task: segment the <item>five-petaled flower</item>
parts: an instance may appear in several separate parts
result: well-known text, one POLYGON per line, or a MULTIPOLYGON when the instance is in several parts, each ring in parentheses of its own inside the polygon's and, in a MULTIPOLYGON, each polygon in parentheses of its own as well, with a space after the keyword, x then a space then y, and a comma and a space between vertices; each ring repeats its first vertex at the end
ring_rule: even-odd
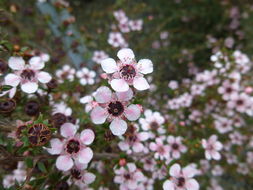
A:
POLYGON ((93 156, 93 152, 91 148, 87 147, 87 145, 90 145, 93 141, 95 137, 94 133, 92 130, 88 129, 83 130, 80 134, 76 133, 77 131, 77 126, 76 126, 71 123, 66 123, 61 126, 61 127, 60 131, 61 135, 66 139, 62 140, 55 138, 50 141, 51 146, 52 147, 47 149, 50 154, 57 155, 61 155, 57 158, 56 162, 56 166, 59 170, 66 171, 70 170, 74 165, 74 161, 76 163, 86 164, 90 162, 93 156))
POLYGON ((221 156, 219 152, 217 151, 220 151, 222 149, 223 145, 218 141, 217 142, 217 137, 216 135, 212 135, 208 140, 204 139, 202 139, 202 145, 205 150, 205 155, 206 159, 211 160, 213 158, 215 160, 220 160, 221 156))
POLYGON ((123 120, 126 118, 131 121, 135 121, 136 120, 140 117, 141 111, 141 106, 133 104, 129 105, 129 100, 131 100, 133 96, 133 92, 130 88, 125 92, 120 92, 112 93, 112 91, 107 87, 103 86, 99 88, 98 88, 94 95, 95 99, 98 104, 92 111, 91 114, 91 118, 94 124, 103 124, 106 120, 107 118, 110 122, 111 120, 110 129, 113 134, 118 136, 122 135, 126 132, 127 128, 127 123, 123 120))
POLYGON ((26 92, 27 93, 33 93, 37 91, 38 87, 38 82, 44 83, 48 83, 52 78, 47 72, 41 71, 40 70, 45 67, 45 62, 39 57, 36 56, 31 58, 28 62, 28 64, 26 64, 25 60, 21 57, 10 57, 8 64, 11 69, 15 71, 12 73, 8 74, 5 78, 5 84, 10 86, 17 87, 20 83, 22 91, 26 92))
POLYGON ((169 171, 171 178, 170 180, 166 180, 163 185, 163 189, 166 190, 197 190, 199 189, 199 185, 197 181, 194 179, 193 178, 196 173, 197 172, 195 168, 190 165, 186 167, 182 168, 181 168, 179 164, 175 164, 173 165, 172 165, 169 171))
POLYGON ((119 59, 120 60, 116 62, 114 59, 110 58, 104 59, 101 63, 102 68, 107 74, 111 74, 112 75, 109 82, 110 82, 111 86, 115 91, 120 92, 124 92, 128 90, 129 89, 129 85, 133 85, 136 89, 141 91, 144 90, 148 89, 150 87, 147 81, 143 76, 143 74, 148 74, 153 72, 153 65, 150 59, 142 59, 137 63, 135 59, 135 56, 132 50, 128 48, 125 48, 118 51, 117 55, 119 59))

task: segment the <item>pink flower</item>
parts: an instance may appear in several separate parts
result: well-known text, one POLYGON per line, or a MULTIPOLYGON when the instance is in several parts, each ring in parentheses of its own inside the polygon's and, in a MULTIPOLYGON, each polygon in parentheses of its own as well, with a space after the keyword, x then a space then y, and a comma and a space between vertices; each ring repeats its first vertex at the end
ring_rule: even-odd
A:
POLYGON ((125 40, 121 33, 119 32, 110 32, 109 34, 108 43, 114 47, 127 47, 128 45, 125 40))
POLYGON ((168 145, 164 145, 163 140, 161 138, 157 138, 156 137, 155 142, 151 142, 149 148, 156 153, 154 155, 155 159, 158 159, 170 161, 170 156, 169 151, 170 153, 170 147, 168 145))
POLYGON ((135 164, 133 163, 129 163, 125 166, 127 167, 120 167, 119 169, 115 169, 115 173, 116 175, 114 178, 114 182, 120 184, 120 190, 124 190, 127 189, 133 190, 137 188, 140 183, 144 182, 145 178, 142 172, 137 169, 135 164))
POLYGON ((61 140, 57 138, 55 138, 50 141, 51 146, 52 147, 47 149, 50 154, 57 155, 61 155, 57 158, 56 163, 56 167, 60 170, 65 171, 69 170, 74 166, 74 161, 76 162, 75 163, 80 162, 81 164, 85 164, 89 163, 93 156, 93 151, 86 145, 90 145, 93 141, 95 137, 95 136, 92 130, 88 129, 83 130, 80 134, 76 133, 77 131, 77 126, 76 126, 71 123, 66 123, 61 126, 60 132, 62 137, 63 135, 64 139, 65 140, 61 140))
POLYGON ((27 65, 22 57, 10 57, 8 64, 11 69, 15 71, 14 73, 11 73, 6 76, 5 77, 5 84, 10 86, 17 87, 20 83, 22 91, 26 92, 27 93, 33 93, 37 91, 38 87, 38 82, 44 83, 48 83, 52 78, 47 72, 41 71, 40 71, 43 67, 44 69, 45 64, 41 58, 36 56, 32 57, 29 61, 29 65, 28 63, 27 65))
POLYGON ((82 164, 78 162, 76 162, 76 165, 68 172, 71 176, 71 178, 75 185, 76 185, 81 188, 87 187, 87 185, 93 183, 96 177, 94 174, 86 171, 87 166, 86 164, 82 164))
POLYGON ((183 153, 187 151, 187 148, 183 145, 181 141, 182 141, 182 137, 178 137, 168 136, 167 141, 169 144, 171 154, 172 158, 178 159, 179 158, 180 158, 181 153, 183 153))
POLYGON ((143 20, 139 19, 140 20, 131 20, 129 21, 129 25, 132 31, 141 31, 142 30, 143 20))
POLYGON ((147 132, 138 132, 134 126, 134 131, 131 132, 131 134, 126 136, 124 140, 118 143, 119 148, 123 151, 125 151, 129 154, 131 154, 133 150, 133 152, 138 153, 143 152, 144 148, 143 141, 146 141, 149 137, 149 133, 147 132))
POLYGON ((212 135, 208 140, 202 139, 202 145, 205 150, 205 155, 208 160, 211 160, 212 158, 216 160, 220 160, 221 156, 219 152, 217 152, 221 150, 223 146, 222 145, 218 140, 217 142, 217 137, 216 135, 212 135))
POLYGON ((164 182, 163 187, 164 190, 197 190, 199 189, 199 185, 197 181, 194 179, 193 178, 196 173, 196 169, 194 167, 190 166, 188 166, 182 169, 179 164, 175 164, 173 165, 172 165, 169 172, 171 176, 171 179, 164 182))
POLYGON ((123 92, 128 90, 129 89, 129 85, 133 85, 137 90, 145 90, 149 88, 150 87, 147 81, 143 76, 143 74, 153 73, 153 65, 150 59, 142 59, 137 63, 135 59, 135 55, 131 49, 126 48, 119 51, 118 51, 117 55, 120 60, 116 62, 114 59, 110 58, 105 59, 101 63, 102 69, 108 74, 112 74, 112 78, 110 82, 111 86, 115 91, 119 92, 123 92))
POLYGON ((102 124, 107 120, 112 121, 110 125, 110 130, 111 130, 113 134, 118 136, 122 135, 126 132, 127 128, 127 123, 123 120, 126 118, 130 121, 134 121, 138 119, 140 117, 141 111, 141 107, 138 105, 133 105, 135 104, 128 105, 128 101, 133 97, 133 93, 131 89, 127 89, 129 90, 125 92, 120 92, 112 93, 110 89, 107 87, 103 86, 98 89, 97 90, 94 96, 96 101, 99 104, 92 110, 91 114, 91 118, 94 124, 102 124))

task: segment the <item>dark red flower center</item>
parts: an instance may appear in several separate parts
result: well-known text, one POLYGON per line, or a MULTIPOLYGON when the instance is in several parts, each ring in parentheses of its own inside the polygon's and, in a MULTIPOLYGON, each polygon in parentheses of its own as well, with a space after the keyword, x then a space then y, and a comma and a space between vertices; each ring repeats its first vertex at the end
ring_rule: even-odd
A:
POLYGON ((178 150, 179 149, 179 145, 177 143, 173 143, 172 146, 172 147, 174 150, 178 150))
POLYGON ((120 70, 121 77, 127 80, 132 79, 136 76, 136 72, 135 68, 131 65, 127 65, 123 66, 120 70))
POLYGON ((80 180, 82 178, 80 170, 75 169, 71 169, 71 174, 73 178, 80 180))
POLYGON ((20 76, 24 79, 31 80, 35 77, 35 72, 33 70, 27 69, 25 70, 23 70, 20 76))
POLYGON ((79 141, 72 139, 70 140, 69 141, 66 147, 66 150, 69 154, 76 153, 80 150, 80 145, 79 141))
POLYGON ((185 184, 185 178, 183 177, 179 177, 177 180, 177 186, 179 187, 183 187, 185 184))
POLYGON ((109 114, 114 115, 112 116, 117 116, 121 115, 124 111, 124 107, 122 103, 118 101, 114 101, 116 102, 110 102, 107 109, 108 109, 109 114))

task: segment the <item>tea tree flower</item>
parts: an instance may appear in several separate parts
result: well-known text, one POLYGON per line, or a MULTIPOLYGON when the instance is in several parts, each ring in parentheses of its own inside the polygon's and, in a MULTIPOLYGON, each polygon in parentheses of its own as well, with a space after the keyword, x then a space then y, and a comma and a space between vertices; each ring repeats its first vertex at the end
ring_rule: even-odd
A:
POLYGON ((187 150, 186 146, 183 145, 181 141, 182 141, 182 137, 178 137, 168 136, 167 141, 169 144, 171 155, 171 157, 176 159, 180 158, 181 153, 185 153, 187 150))
POLYGON ((22 57, 11 57, 8 61, 8 66, 15 72, 8 74, 5 78, 5 84, 10 86, 17 87, 20 83, 22 91, 26 93, 33 93, 37 91, 38 89, 38 82, 44 83, 48 83, 52 78, 47 72, 41 71, 40 70, 44 68, 45 64, 40 57, 33 57, 28 61, 28 65, 22 57))
POLYGON ((118 51, 117 55, 119 59, 120 60, 116 62, 113 58, 108 58, 102 61, 101 64, 102 68, 107 74, 111 74, 112 78, 110 82, 111 86, 115 91, 119 92, 123 92, 128 90, 129 89, 129 85, 133 85, 137 90, 145 90, 149 88, 150 87, 147 81, 143 76, 144 74, 148 74, 153 72, 153 65, 150 59, 142 59, 137 63, 135 59, 135 55, 131 49, 126 48, 119 51, 118 51))
POLYGON ((143 182, 145 179, 145 178, 142 172, 138 170, 135 164, 133 163, 129 163, 125 166, 127 167, 123 167, 123 166, 118 169, 116 169, 114 170, 116 175, 114 178, 114 182, 118 184, 120 184, 120 190, 123 190, 128 189, 133 190, 137 188, 139 184, 143 182))
POLYGON ((94 124, 103 124, 106 120, 107 118, 110 122, 111 120, 110 129, 113 134, 118 136, 122 135, 126 132, 127 128, 127 123, 123 120, 126 118, 131 121, 133 121, 137 120, 140 116, 141 111, 141 107, 138 105, 133 104, 129 105, 128 101, 132 99, 133 95, 133 93, 131 89, 127 89, 129 90, 125 92, 120 92, 112 93, 110 89, 107 87, 103 86, 98 89, 97 90, 94 96, 96 101, 98 105, 91 111, 91 118, 94 124))
POLYGON ((80 79, 80 84, 83 85, 91 85, 95 83, 94 77, 95 79, 96 74, 95 72, 86 68, 82 68, 82 69, 76 72, 76 76, 80 79))
POLYGON ((164 182, 163 187, 164 190, 197 190, 199 189, 199 185, 197 181, 194 179, 193 178, 196 173, 196 169, 190 165, 184 168, 180 168, 182 167, 178 164, 173 164, 175 165, 172 165, 169 171, 170 176, 171 174, 171 179, 164 182))
POLYGON ((222 145, 218 140, 217 142, 217 137, 216 135, 212 135, 208 140, 202 139, 202 145, 205 150, 205 153, 206 159, 211 160, 212 158, 216 160, 220 160, 221 156, 219 152, 217 152, 221 150, 223 146, 222 145))
POLYGON ((65 140, 61 140, 57 138, 55 138, 50 141, 51 146, 52 147, 47 149, 49 153, 55 155, 59 155, 56 161, 56 167, 60 170, 65 171, 69 170, 74 166, 74 162, 80 162, 81 164, 85 164, 89 163, 93 156, 93 151, 86 145, 90 145, 93 141, 95 137, 95 136, 92 130, 88 129, 83 130, 80 134, 76 133, 77 131, 77 126, 74 125, 70 123, 66 123, 61 126, 60 132, 62 137, 63 135, 64 139, 65 140))

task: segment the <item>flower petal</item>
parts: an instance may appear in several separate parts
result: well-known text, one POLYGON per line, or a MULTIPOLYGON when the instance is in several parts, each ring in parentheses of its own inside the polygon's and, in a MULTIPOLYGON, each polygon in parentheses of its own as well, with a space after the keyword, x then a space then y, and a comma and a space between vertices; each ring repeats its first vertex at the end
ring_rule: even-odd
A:
POLYGON ((187 180, 185 185, 187 190, 199 190, 199 186, 198 182, 194 179, 189 179, 191 180, 187 180))
POLYGON ((104 86, 101 87, 96 90, 96 91, 94 96, 97 102, 100 103, 106 103, 110 101, 112 96, 112 92, 111 91, 108 87, 104 86))
POLYGON ((8 61, 8 64, 11 69, 16 70, 23 70, 25 66, 25 62, 22 57, 10 57, 8 61))
POLYGON ((37 78, 38 76, 38 80, 42 83, 48 83, 52 78, 49 73, 42 71, 40 73, 39 71, 37 78))
POLYGON ((151 60, 147 59, 141 59, 137 64, 138 71, 142 73, 142 74, 146 74, 154 72, 153 71, 153 64, 151 60))
POLYGON ((66 171, 70 170, 73 166, 74 164, 73 160, 67 155, 61 155, 63 156, 59 156, 56 161, 56 166, 59 170, 66 171))
POLYGON ((68 137, 72 137, 76 134, 77 130, 77 128, 74 124, 70 123, 65 123, 61 126, 60 131, 61 135, 66 138, 68 137))
POLYGON ((130 58, 130 59, 134 59, 135 57, 135 56, 132 50, 128 48, 124 48, 120 50, 119 50, 117 54, 118 58, 122 61, 123 61, 130 58))
POLYGON ((104 123, 108 115, 107 111, 103 108, 99 106, 95 107, 91 112, 91 118, 93 123, 96 124, 100 124, 104 123))
POLYGON ((130 87, 127 91, 123 92, 116 92, 116 94, 119 100, 122 101, 127 101, 131 100, 133 96, 133 92, 131 88, 130 87))
POLYGON ((60 154, 63 149, 63 144, 59 139, 55 138, 53 139, 51 139, 50 142, 51 148, 48 148, 47 150, 50 154, 55 155, 60 154))
POLYGON ((169 171, 170 175, 174 177, 178 177, 180 174, 180 172, 181 168, 179 164, 176 164, 172 165, 169 171))
POLYGON ((191 166, 186 166, 186 167, 182 169, 182 171, 183 175, 187 178, 192 178, 196 173, 197 172, 195 168, 191 166))
POLYGON ((129 86, 125 80, 121 79, 113 79, 111 82, 111 87, 117 92, 123 92, 128 91, 129 87, 129 86))
POLYGON ((17 75, 11 73, 6 76, 5 77, 5 84, 8 85, 15 87, 18 86, 19 82, 20 84, 20 77, 17 75))
POLYGON ((135 121, 136 120, 140 117, 141 111, 140 107, 137 105, 131 104, 133 105, 131 105, 126 108, 124 113, 127 119, 131 121, 135 121))
POLYGON ((127 165, 129 172, 132 172, 130 173, 135 172, 136 168, 136 165, 133 163, 128 163, 127 165))
POLYGON ((43 67, 44 69, 45 64, 43 60, 38 56, 36 56, 32 57, 29 61, 29 63, 31 67, 31 69, 38 70, 42 69, 43 67))
POLYGON ((91 148, 88 147, 83 149, 78 153, 78 161, 81 163, 86 164, 90 162, 93 156, 93 152, 91 148))
POLYGON ((119 119, 115 119, 111 122, 110 126, 109 126, 112 133, 117 136, 123 135, 126 132, 127 128, 127 123, 123 120, 119 119))
POLYGON ((81 142, 86 145, 87 145, 91 144, 94 140, 95 136, 93 131, 90 129, 86 129, 82 131, 80 137, 81 142))
POLYGON ((137 77, 139 78, 135 78, 133 81, 133 85, 136 89, 141 91, 144 90, 151 88, 150 87, 146 79, 142 77, 137 77))
POLYGON ((88 172, 83 175, 83 180, 86 184, 90 184, 90 183, 94 182, 94 181, 96 177, 93 173, 90 173, 88 172))
POLYGON ((101 63, 102 68, 105 72, 111 74, 109 73, 113 73, 116 72, 118 68, 115 60, 111 58, 109 58, 102 60, 101 63))
POLYGON ((38 88, 38 84, 35 82, 28 82, 21 84, 21 86, 22 91, 23 91, 27 93, 32 93, 36 92, 38 88))
POLYGON ((169 181, 171 180, 166 180, 163 184, 163 190, 175 190, 173 182, 169 181))

